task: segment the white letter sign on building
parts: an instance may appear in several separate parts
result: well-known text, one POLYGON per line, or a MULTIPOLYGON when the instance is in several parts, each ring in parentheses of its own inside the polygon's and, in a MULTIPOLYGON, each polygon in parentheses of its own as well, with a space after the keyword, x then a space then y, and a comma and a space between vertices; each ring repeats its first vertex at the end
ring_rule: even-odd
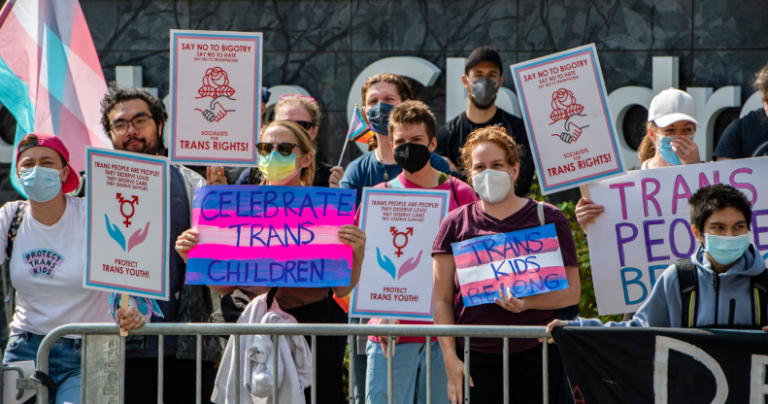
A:
POLYGON ((172 163, 204 165, 253 166, 257 163, 255 145, 261 124, 261 86, 263 37, 261 33, 171 30, 170 82, 169 157, 172 163))
POLYGON ((547 194, 572 188, 600 179, 605 179, 625 172, 614 127, 611 121, 606 91, 594 43, 511 66, 521 108, 536 167, 542 193, 547 194))

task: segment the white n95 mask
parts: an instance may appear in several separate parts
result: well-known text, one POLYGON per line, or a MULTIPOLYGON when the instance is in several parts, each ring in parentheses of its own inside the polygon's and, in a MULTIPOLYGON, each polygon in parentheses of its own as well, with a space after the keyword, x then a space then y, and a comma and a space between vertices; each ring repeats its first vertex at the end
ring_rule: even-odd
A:
POLYGON ((503 171, 491 169, 487 169, 482 172, 472 177, 473 185, 474 189, 482 200, 489 203, 496 203, 504 199, 510 190, 512 182, 509 174, 503 171))

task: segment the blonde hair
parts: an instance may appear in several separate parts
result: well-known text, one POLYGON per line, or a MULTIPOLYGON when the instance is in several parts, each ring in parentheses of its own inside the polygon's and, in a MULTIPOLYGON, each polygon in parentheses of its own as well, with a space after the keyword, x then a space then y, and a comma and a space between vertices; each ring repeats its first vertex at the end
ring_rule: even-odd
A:
POLYGON ((768 63, 756 74, 755 78, 754 87, 761 93, 763 102, 768 102, 768 63))
POLYGON ((311 123, 317 127, 319 127, 322 120, 322 113, 316 101, 309 101, 304 97, 297 95, 291 98, 281 99, 275 106, 275 116, 278 116, 278 111, 287 106, 295 106, 303 108, 309 115, 311 120, 311 123))
MULTIPOLYGON (((294 122, 282 120, 273 121, 263 127, 260 133, 261 138, 266 132, 266 131, 274 126, 280 126, 290 131, 296 137, 298 146, 302 149, 305 154, 312 153, 314 156, 315 150, 310 137, 306 130, 294 122)), ((302 186, 310 186, 313 184, 315 173, 315 166, 314 161, 307 167, 302 167, 300 177, 302 186)), ((264 185, 267 183, 267 179, 263 177, 260 185, 264 185)))
POLYGON ((653 142, 648 133, 649 129, 655 133, 658 131, 658 126, 652 121, 647 121, 644 126, 646 130, 646 133, 637 151, 638 158, 641 164, 645 161, 650 159, 654 157, 656 152, 656 148, 653 142))
POLYGON ((477 129, 470 134, 461 150, 461 161, 469 183, 472 184, 471 174, 472 162, 472 152, 481 144, 487 142, 493 143, 505 152, 507 163, 514 167, 519 161, 519 146, 503 126, 488 126, 486 127, 477 129))

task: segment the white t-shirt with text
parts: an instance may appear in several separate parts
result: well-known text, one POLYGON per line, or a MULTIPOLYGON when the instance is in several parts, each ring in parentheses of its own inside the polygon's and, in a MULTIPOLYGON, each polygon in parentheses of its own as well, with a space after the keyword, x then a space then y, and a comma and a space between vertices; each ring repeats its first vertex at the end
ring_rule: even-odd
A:
MULTIPOLYGON (((83 280, 86 258, 86 199, 66 196, 67 204, 64 216, 53 226, 45 226, 33 218, 28 209, 18 230, 10 262, 10 273, 12 282, 17 291, 17 305, 11 326, 12 335, 25 331, 37 334, 46 334, 59 326, 72 323, 114 322, 109 315, 109 293, 83 288, 83 280)), ((6 203, 0 210, 0 262, 5 261, 8 231, 20 201, 6 203)))

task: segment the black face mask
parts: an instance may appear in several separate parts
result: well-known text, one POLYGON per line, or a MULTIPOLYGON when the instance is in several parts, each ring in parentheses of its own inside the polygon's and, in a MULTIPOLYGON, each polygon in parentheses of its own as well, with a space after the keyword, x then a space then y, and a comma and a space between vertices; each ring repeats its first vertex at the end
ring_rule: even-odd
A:
POLYGON ((394 158, 398 165, 402 167, 407 172, 412 174, 424 168, 430 160, 431 154, 427 146, 413 143, 407 143, 394 148, 394 158))

